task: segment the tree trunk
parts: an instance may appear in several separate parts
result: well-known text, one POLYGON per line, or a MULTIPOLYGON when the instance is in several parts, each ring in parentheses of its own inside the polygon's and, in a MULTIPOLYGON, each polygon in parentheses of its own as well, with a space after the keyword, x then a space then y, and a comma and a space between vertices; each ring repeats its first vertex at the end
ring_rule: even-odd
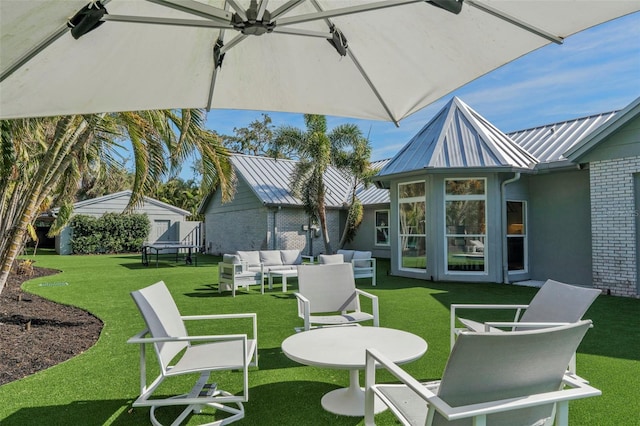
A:
POLYGON ((25 191, 22 195, 18 194, 21 205, 0 221, 5 225, 7 234, 0 237, 8 241, 7 249, 0 254, 0 294, 5 286, 13 264, 23 244, 27 226, 35 220, 43 200, 47 196, 53 191, 62 174, 70 166, 74 154, 84 147, 90 140, 87 134, 83 136, 83 132, 87 127, 86 121, 73 128, 73 119, 70 117, 60 121, 50 146, 40 160, 38 169, 33 177, 22 176, 23 179, 31 179, 26 187, 15 186, 14 191, 25 191))
POLYGON ((318 204, 319 208, 318 214, 322 233, 325 250, 325 254, 331 255, 333 252, 330 241, 328 230, 326 215, 326 211, 324 199, 324 194, 321 194, 318 198, 318 204))

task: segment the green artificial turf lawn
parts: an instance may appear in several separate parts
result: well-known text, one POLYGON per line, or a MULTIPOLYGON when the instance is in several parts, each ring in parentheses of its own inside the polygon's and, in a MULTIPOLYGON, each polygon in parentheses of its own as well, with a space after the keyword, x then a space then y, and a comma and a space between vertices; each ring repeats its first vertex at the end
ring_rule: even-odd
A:
MULTIPOLYGON (((164 279, 183 315, 218 313, 256 312, 258 318, 259 368, 250 370, 250 400, 245 404, 246 418, 236 424, 255 425, 360 425, 363 419, 337 416, 324 411, 319 403, 322 395, 331 390, 348 385, 348 372, 300 365, 283 355, 279 345, 302 323, 297 316, 295 296, 296 280, 292 278, 289 292, 283 295, 279 282, 271 292, 261 295, 257 286, 252 286, 250 292, 239 291, 234 299, 229 293, 217 294, 217 256, 198 256, 198 267, 166 262, 144 268, 135 255, 61 256, 44 253, 37 256, 37 266, 61 269, 60 274, 30 281, 23 286, 26 290, 58 302, 78 306, 98 316, 105 324, 98 343, 85 353, 54 367, 23 379, 0 387, 0 421, 1 425, 149 425, 148 409, 130 407, 139 392, 138 347, 125 342, 144 327, 129 292, 164 279), (39 286, 51 282, 68 282, 68 286, 39 286)), ((585 317, 594 320, 595 327, 589 331, 578 352, 578 373, 604 392, 602 396, 570 403, 570 422, 575 425, 637 425, 640 406, 638 395, 640 370, 639 300, 600 295, 585 317)), ((449 307, 451 303, 527 303, 537 289, 497 284, 436 283, 388 276, 389 261, 378 260, 378 286, 372 288, 369 279, 357 280, 357 286, 379 296, 381 326, 402 329, 422 336, 429 344, 427 355, 402 367, 421 381, 440 378, 449 352, 449 307)), ((241 373, 225 372, 216 377, 221 388, 238 393, 241 388, 241 373)), ((195 377, 169 379, 161 389, 169 395, 187 391, 195 377)), ((207 324, 189 329, 196 333, 234 332, 244 324, 234 324, 228 329, 207 324)), ((398 424, 387 411, 375 418, 379 425, 398 424)), ((213 421, 211 414, 191 417, 188 424, 193 425, 213 421)), ((390 376, 378 372, 379 380, 391 380, 390 376)))

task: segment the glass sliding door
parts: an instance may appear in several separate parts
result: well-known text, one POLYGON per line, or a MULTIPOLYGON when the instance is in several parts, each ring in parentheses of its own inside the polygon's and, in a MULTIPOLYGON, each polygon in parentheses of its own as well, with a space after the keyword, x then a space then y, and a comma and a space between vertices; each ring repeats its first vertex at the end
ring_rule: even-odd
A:
POLYGON ((523 201, 507 201, 506 205, 507 229, 506 228, 507 237, 508 271, 526 272, 528 267, 527 262, 527 238, 526 215, 526 203, 523 201))
POLYGON ((398 185, 399 238, 400 262, 400 269, 418 269, 422 271, 426 270, 426 196, 425 181, 420 182, 404 183, 398 185))
POLYGON ((459 179, 445 179, 445 245, 447 264, 447 271, 480 272, 486 272, 486 253, 485 248, 487 240, 486 235, 486 180, 482 178, 461 178, 459 179))

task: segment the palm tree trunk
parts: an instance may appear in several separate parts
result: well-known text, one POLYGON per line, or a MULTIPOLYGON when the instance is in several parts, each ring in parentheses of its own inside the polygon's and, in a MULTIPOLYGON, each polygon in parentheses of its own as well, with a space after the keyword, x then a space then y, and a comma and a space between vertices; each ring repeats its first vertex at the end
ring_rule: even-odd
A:
POLYGON ((322 230, 323 240, 325 248, 325 254, 333 254, 333 252, 328 231, 324 194, 320 194, 318 198, 318 213, 320 224, 322 230))
POLYGON ((74 154, 81 150, 90 141, 90 137, 82 132, 87 128, 86 122, 73 129, 71 117, 61 121, 56 131, 56 136, 41 160, 38 170, 31 180, 29 185, 24 188, 17 186, 13 189, 20 192, 11 194, 21 201, 14 211, 7 217, 0 220, 6 226, 7 234, 2 236, 3 242, 7 249, 0 253, 0 294, 5 286, 13 264, 23 246, 26 232, 28 225, 35 220, 43 200, 47 196, 53 191, 60 177, 71 163, 74 154))

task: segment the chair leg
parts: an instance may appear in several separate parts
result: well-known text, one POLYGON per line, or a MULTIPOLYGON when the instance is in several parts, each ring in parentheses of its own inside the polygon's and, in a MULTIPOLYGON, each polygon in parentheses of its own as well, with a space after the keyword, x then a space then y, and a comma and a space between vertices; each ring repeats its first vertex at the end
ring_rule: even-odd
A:
POLYGON ((202 426, 221 426, 229 424, 244 418, 244 407, 241 401, 229 401, 224 404, 211 400, 217 397, 234 397, 235 395, 225 391, 217 389, 217 385, 208 383, 210 375, 210 372, 203 372, 198 380, 191 390, 189 394, 179 395, 163 400, 157 400, 157 405, 152 405, 150 409, 150 421, 155 426, 163 426, 157 419, 155 411, 159 407, 165 406, 186 405, 181 400, 189 401, 188 405, 172 423, 171 426, 178 426, 192 413, 200 413, 203 406, 208 406, 217 410, 231 414, 231 416, 213 422, 207 423, 202 426), (199 398, 202 398, 202 402, 193 402, 199 398), (237 407, 230 406, 225 404, 233 404, 237 407))

